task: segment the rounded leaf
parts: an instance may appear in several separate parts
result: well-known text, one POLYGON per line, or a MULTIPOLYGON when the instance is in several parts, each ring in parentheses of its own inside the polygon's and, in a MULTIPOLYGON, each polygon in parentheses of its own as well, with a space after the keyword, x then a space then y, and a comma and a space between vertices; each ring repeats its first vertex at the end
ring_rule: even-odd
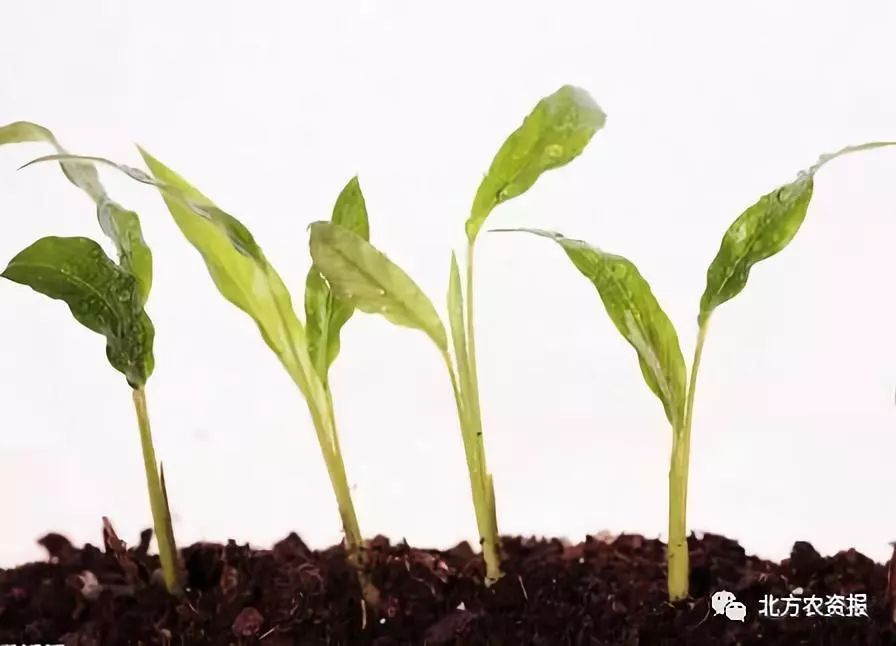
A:
POLYGON ((25 285, 51 298, 64 301, 77 321, 91 330, 105 336, 107 358, 113 367, 123 373, 133 387, 141 387, 151 374, 154 366, 153 350, 154 328, 144 310, 138 283, 134 276, 121 268, 105 254, 99 244, 90 239, 78 237, 72 238, 48 237, 39 240, 15 256, 2 274, 4 278, 25 285))

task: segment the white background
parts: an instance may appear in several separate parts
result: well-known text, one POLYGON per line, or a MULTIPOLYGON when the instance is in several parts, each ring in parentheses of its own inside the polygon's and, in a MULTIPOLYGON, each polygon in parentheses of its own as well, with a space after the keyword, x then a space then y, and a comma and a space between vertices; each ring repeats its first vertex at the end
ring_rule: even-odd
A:
MULTIPOLYGON (((610 117, 580 160, 542 178, 528 194, 496 210, 488 225, 554 228, 635 260, 679 331, 684 352, 690 359, 705 272, 729 223, 747 206, 831 150, 868 140, 896 138, 896 5, 889 2, 452 2, 339 2, 304 9, 290 2, 4 2, 0 36, 0 123, 26 119, 48 125, 69 149, 138 164, 137 141, 247 223, 299 301, 308 263, 306 224, 327 217, 340 188, 358 172, 371 216, 372 240, 412 275, 442 309, 451 247, 461 249, 463 225, 476 187, 498 147, 540 97, 569 82, 588 89, 610 117)), ((839 159, 822 171, 805 226, 787 251, 756 267, 744 294, 719 309, 711 325, 697 397, 691 469, 690 527, 738 538, 750 552, 780 559, 799 538, 828 554, 851 545, 882 561, 896 535, 893 458, 896 453, 894 259, 896 150, 839 159)), ((553 244, 536 238, 482 235, 477 256, 477 329, 488 456, 495 478, 502 533, 581 537, 605 529, 659 536, 665 533, 670 432, 659 403, 642 382, 634 353, 612 327, 594 290, 553 244)), ((105 172, 112 197, 140 212, 157 264, 149 311, 157 329, 157 369, 147 387, 158 455, 165 462, 179 543, 229 538, 267 546, 294 528, 314 547, 339 541, 339 519, 305 405, 248 318, 218 296, 197 253, 181 237, 154 191, 105 172)), ((43 557, 34 540, 51 529, 97 544, 102 514, 110 516, 123 538, 133 541, 150 520, 135 420, 125 380, 105 363, 102 338, 74 324, 66 307, 6 281, 0 284, 0 566, 43 557)), ((451 390, 438 354, 424 335, 364 314, 347 324, 333 378, 343 448, 363 532, 443 547, 476 533, 451 390)), ((90 203, 51 164, 16 172, 16 166, 50 150, 39 144, 0 149, 0 257, 4 262, 41 235, 100 236, 90 203)))

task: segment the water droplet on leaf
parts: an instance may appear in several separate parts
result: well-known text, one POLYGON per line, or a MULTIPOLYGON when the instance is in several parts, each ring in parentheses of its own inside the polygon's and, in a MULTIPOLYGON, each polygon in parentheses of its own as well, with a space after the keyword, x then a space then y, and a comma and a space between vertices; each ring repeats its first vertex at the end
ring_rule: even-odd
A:
POLYGON ((564 150, 562 145, 558 144, 550 144, 545 149, 545 154, 550 158, 554 158, 554 159, 562 157, 564 150))

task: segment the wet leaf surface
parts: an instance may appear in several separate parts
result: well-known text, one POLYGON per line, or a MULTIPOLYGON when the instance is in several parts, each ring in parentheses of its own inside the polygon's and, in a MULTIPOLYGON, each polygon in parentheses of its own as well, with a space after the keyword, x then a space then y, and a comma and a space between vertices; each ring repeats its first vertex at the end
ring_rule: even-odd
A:
POLYGON ((75 319, 84 326, 106 338, 106 355, 111 365, 124 374, 133 387, 144 384, 152 372, 154 365, 152 348, 155 329, 143 309, 143 299, 136 278, 113 262, 95 241, 80 237, 44 237, 23 250, 11 260, 2 275, 6 279, 28 286, 40 293, 66 303, 75 319))

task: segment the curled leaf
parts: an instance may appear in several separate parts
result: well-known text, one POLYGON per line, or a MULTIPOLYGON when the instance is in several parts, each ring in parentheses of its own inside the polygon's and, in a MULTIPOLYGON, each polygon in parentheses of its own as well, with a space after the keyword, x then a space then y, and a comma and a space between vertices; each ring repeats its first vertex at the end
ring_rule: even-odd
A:
POLYGON ((87 158, 70 155, 59 143, 51 131, 40 125, 28 122, 17 122, 0 127, 0 145, 12 143, 39 142, 49 143, 58 153, 49 157, 59 162, 61 169, 70 182, 85 192, 96 205, 98 221, 103 231, 115 244, 119 257, 119 262, 124 269, 132 273, 138 281, 142 302, 146 302, 151 288, 153 269, 151 252, 143 237, 138 214, 122 207, 110 198, 101 183, 94 163, 87 158))
POLYGON ((119 262, 123 269, 133 274, 137 280, 143 304, 147 301, 151 287, 153 271, 153 260, 151 251, 143 237, 141 225, 137 214, 124 208, 105 196, 97 204, 97 216, 103 232, 115 243, 119 257, 119 262))
POLYGON ((673 325, 658 303, 648 284, 632 262, 623 257, 605 252, 582 241, 569 239, 557 233, 531 229, 517 229, 551 239, 559 244, 576 267, 596 288, 611 320, 622 335, 637 352, 643 377, 650 388, 663 404, 667 418, 674 428, 678 429, 683 419, 686 390, 686 370, 677 334, 673 325))
POLYGON ((97 243, 87 238, 75 237, 71 238, 47 237, 39 240, 15 256, 9 263, 2 275, 6 279, 25 285, 51 298, 64 301, 77 321, 89 329, 106 337, 106 353, 111 366, 124 374, 132 387, 141 387, 151 374, 154 366, 152 348, 154 329, 144 309, 136 278, 109 259, 97 243))
POLYGON ((586 91, 577 87, 566 85, 547 97, 541 99, 519 128, 509 136, 499 150, 477 191, 469 218, 466 223, 466 232, 469 242, 473 242, 491 211, 498 205, 527 191, 545 171, 563 166, 580 155, 595 133, 605 125, 606 115, 586 91))
MULTIPOLYGON (((252 258, 260 263, 266 262, 260 248, 247 228, 236 218, 219 208, 176 174, 171 175, 178 181, 165 182, 137 168, 115 162, 103 157, 66 154, 55 154, 36 158, 21 168, 42 162, 64 160, 88 161, 112 167, 138 182, 157 188, 166 200, 177 202, 195 216, 206 220, 220 230, 230 241, 233 247, 241 254, 252 258)), ((145 161, 153 160, 156 164, 160 163, 145 151, 140 149, 145 161)))
MULTIPOLYGON (((0 145, 12 143, 30 143, 43 142, 48 143, 61 155, 68 154, 50 130, 37 124, 24 121, 19 121, 0 127, 0 145)), ((69 159, 59 159, 60 165, 63 172, 72 183, 89 195, 94 202, 98 202, 105 195, 105 191, 100 182, 97 171, 94 165, 83 160, 69 159)))
MULTIPOLYGON (((321 380, 326 384, 328 380, 328 371, 340 350, 340 333, 342 328, 352 315, 354 308, 351 304, 335 295, 316 267, 312 266, 306 278, 305 295, 306 331, 309 354, 321 380)), ((365 240, 369 240, 369 224, 365 201, 357 177, 353 177, 343 189, 334 205, 331 222, 354 232, 365 240)))
POLYGON ((314 263, 336 294, 341 298, 365 312, 380 314, 394 324, 414 328, 425 332, 443 352, 447 350, 447 337, 443 324, 429 299, 407 274, 378 250, 360 236, 345 228, 328 222, 317 222, 311 225, 310 246, 314 263))
POLYGON ((160 191, 171 215, 185 237, 201 255, 220 294, 253 319, 266 343, 274 352, 306 396, 315 385, 309 379, 311 367, 305 343, 304 329, 295 313, 289 293, 280 277, 270 264, 246 227, 234 217, 222 210, 179 175, 145 151, 140 151, 153 176, 151 178, 133 168, 128 174, 139 181, 156 186, 160 191))
POLYGON ((721 246, 707 272, 707 284, 700 303, 699 324, 703 325, 715 308, 739 294, 745 288, 752 265, 779 252, 793 239, 805 218, 814 188, 814 180, 812 174, 805 174, 794 182, 779 188, 763 196, 738 217, 725 233, 721 246))
POLYGON ((746 286, 751 269, 755 264, 776 254, 785 248, 795 236, 805 219, 814 189, 814 175, 827 163, 843 155, 892 145, 896 142, 873 142, 845 148, 833 154, 822 155, 816 164, 799 174, 796 180, 760 197, 758 201, 746 209, 730 226, 724 235, 719 251, 708 268, 706 287, 701 298, 698 322, 702 327, 716 307, 738 295, 746 286))
POLYGON ((472 386, 469 371, 468 351, 464 323, 464 308, 461 281, 456 255, 452 252, 449 278, 448 305, 448 317, 455 357, 462 387, 461 392, 465 393, 469 392, 472 386))

